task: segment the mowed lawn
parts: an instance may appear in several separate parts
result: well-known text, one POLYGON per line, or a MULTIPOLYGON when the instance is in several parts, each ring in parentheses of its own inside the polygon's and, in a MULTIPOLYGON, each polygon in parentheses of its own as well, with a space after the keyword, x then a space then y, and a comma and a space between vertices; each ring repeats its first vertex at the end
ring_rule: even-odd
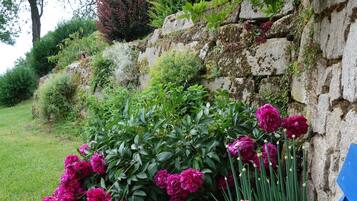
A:
POLYGON ((67 140, 63 138, 56 137, 44 129, 40 129, 37 121, 33 120, 31 114, 31 103, 30 101, 11 108, 0 108, 0 201, 39 201, 44 195, 51 194, 58 184, 60 175, 63 170, 63 160, 66 155, 70 153, 76 153, 76 149, 80 143, 79 140, 67 140))

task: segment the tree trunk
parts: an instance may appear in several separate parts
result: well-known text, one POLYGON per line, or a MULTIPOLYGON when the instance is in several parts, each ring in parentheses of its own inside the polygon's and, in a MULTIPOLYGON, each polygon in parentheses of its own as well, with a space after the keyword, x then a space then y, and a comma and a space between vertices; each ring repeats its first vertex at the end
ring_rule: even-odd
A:
POLYGON ((40 39, 41 35, 41 19, 43 8, 43 4, 40 4, 40 8, 41 10, 39 12, 38 4, 37 0, 28 0, 28 1, 30 5, 31 12, 32 28, 32 40, 33 44, 38 40, 40 39))

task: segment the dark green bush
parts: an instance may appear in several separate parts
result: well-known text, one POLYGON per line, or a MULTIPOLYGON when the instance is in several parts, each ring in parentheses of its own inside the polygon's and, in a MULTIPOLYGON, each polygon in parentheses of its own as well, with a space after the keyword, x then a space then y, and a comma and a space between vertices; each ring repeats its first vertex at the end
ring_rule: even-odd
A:
POLYGON ((102 88, 107 87, 111 80, 111 76, 113 73, 113 64, 110 60, 104 59, 102 54, 97 54, 94 58, 92 62, 92 68, 93 72, 92 83, 93 91, 96 91, 97 88, 102 88))
POLYGON ((152 179, 157 170, 164 169, 177 173, 189 167, 198 169, 205 173, 205 185, 199 192, 192 194, 188 200, 212 200, 210 192, 221 195, 216 183, 216 178, 226 174, 229 170, 228 160, 224 143, 227 138, 235 138, 239 135, 259 133, 259 131, 253 132, 255 121, 250 108, 238 102, 230 101, 226 95, 219 95, 209 103, 205 89, 201 86, 196 85, 186 88, 171 84, 167 86, 157 85, 142 93, 131 92, 123 89, 116 90, 104 95, 104 99, 91 101, 91 107, 92 114, 86 130, 87 139, 91 144, 91 151, 105 152, 108 169, 104 180, 91 178, 89 186, 98 185, 112 186, 109 190, 117 200, 144 200, 148 201, 167 200, 166 193, 155 186, 152 179))
POLYGON ((161 28, 164 22, 165 18, 169 15, 173 14, 182 9, 182 6, 186 4, 188 2, 194 2, 194 0, 189 1, 187 0, 149 0, 150 5, 149 12, 150 20, 150 25, 156 28, 161 28))
POLYGON ((27 56, 29 61, 29 64, 34 70, 39 77, 45 75, 53 69, 57 64, 49 61, 48 62, 48 57, 55 55, 60 51, 59 44, 61 44, 63 40, 67 38, 72 34, 80 31, 81 37, 90 35, 92 33, 96 30, 95 25, 93 21, 89 20, 74 19, 66 22, 60 23, 54 31, 47 34, 40 40, 34 44, 33 48, 27 56))
POLYGON ((49 61, 57 64, 58 69, 63 69, 75 61, 79 60, 81 55, 84 54, 87 56, 93 56, 103 51, 103 50, 108 44, 104 40, 101 35, 96 32, 86 37, 82 37, 80 31, 72 34, 59 45, 60 49, 58 53, 55 55, 48 57, 49 61))
POLYGON ((152 80, 152 84, 169 83, 174 83, 180 85, 185 85, 194 82, 198 75, 200 70, 202 69, 202 63, 200 59, 192 52, 187 50, 188 51, 170 51, 163 54, 152 68, 150 68, 150 73, 152 80))
POLYGON ((74 96, 76 92, 76 86, 69 76, 65 74, 56 74, 49 78, 37 91, 39 100, 38 101, 39 113, 41 118, 46 121, 57 121, 62 120, 70 116, 72 111, 75 104, 74 96))
POLYGON ((26 62, 23 60, 19 60, 13 69, 9 70, 3 75, 0 76, 0 105, 11 106, 16 104, 31 97, 36 87, 37 83, 37 79, 35 74, 32 69, 28 67, 26 62))

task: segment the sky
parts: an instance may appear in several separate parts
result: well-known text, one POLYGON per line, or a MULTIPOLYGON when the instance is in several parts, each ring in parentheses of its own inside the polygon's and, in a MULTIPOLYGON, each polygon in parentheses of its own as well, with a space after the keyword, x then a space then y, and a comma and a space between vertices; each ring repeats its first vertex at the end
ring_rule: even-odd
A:
MULTIPOLYGON (((16 38, 16 42, 13 46, 0 43, 0 74, 3 74, 8 69, 13 67, 15 62, 19 58, 24 57, 26 52, 30 50, 32 46, 32 39, 30 15, 30 11, 24 11, 20 13, 20 18, 22 22, 22 29, 20 34, 18 38, 16 38)), ((43 15, 41 19, 42 26, 41 29, 41 36, 45 35, 49 31, 53 30, 59 22, 70 19, 73 14, 71 7, 67 5, 65 6, 57 1, 49 0, 45 6, 43 15)))

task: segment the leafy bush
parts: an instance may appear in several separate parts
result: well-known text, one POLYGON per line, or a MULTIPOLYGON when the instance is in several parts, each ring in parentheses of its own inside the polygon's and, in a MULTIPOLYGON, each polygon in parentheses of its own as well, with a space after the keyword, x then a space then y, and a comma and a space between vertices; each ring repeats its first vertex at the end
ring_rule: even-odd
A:
POLYGON ((94 33, 86 37, 81 37, 81 32, 77 32, 70 35, 69 38, 65 39, 62 44, 59 45, 60 51, 55 55, 48 57, 49 61, 56 63, 59 68, 63 69, 75 61, 79 60, 81 55, 92 56, 97 54, 101 52, 108 44, 102 38, 100 34, 94 33))
POLYGON ((109 60, 104 59, 102 54, 100 53, 96 55, 95 55, 91 63, 93 73, 91 81, 92 82, 93 92, 95 92, 97 88, 104 88, 110 84, 112 80, 111 81, 111 76, 113 73, 113 63, 109 60))
POLYGON ((154 84, 167 83, 172 82, 170 83, 175 83, 180 85, 189 84, 193 82, 195 78, 197 78, 199 72, 202 68, 202 63, 200 59, 196 55, 190 51, 170 51, 165 53, 159 58, 154 66, 150 70, 150 74, 152 78, 152 83, 154 84))
POLYGON ((57 64, 48 61, 48 57, 55 55, 60 51, 59 44, 61 44, 63 40, 67 38, 72 34, 81 30, 81 37, 87 36, 95 31, 95 26, 94 22, 90 20, 85 20, 76 19, 66 22, 60 23, 54 31, 47 34, 40 40, 36 42, 30 52, 27 56, 28 58, 29 64, 34 70, 38 76, 43 76, 50 72, 57 64))
POLYGON ((37 83, 37 79, 35 74, 33 70, 27 66, 27 63, 23 60, 19 60, 13 69, 9 70, 3 75, 0 76, 0 105, 11 106, 16 104, 31 97, 36 87, 37 83))
MULTIPOLYGON (((201 170, 205 173, 205 186, 197 193, 191 195, 191 199, 212 200, 211 196, 204 192, 209 189, 218 192, 216 187, 216 176, 225 175, 228 170, 228 159, 219 157, 226 154, 223 142, 227 136, 236 137, 237 133, 245 134, 252 133, 253 121, 249 108, 240 103, 232 102, 225 96, 218 96, 212 105, 207 104, 207 93, 202 86, 192 86, 187 88, 170 85, 166 87, 158 84, 144 92, 136 93, 121 89, 105 94, 103 100, 91 101, 92 116, 87 128, 87 135, 88 141, 92 141, 91 147, 92 151, 99 150, 106 154, 107 170, 107 175, 102 182, 103 186, 112 186, 110 192, 115 199, 140 200, 166 200, 165 192, 154 186, 152 180, 157 170, 164 168, 176 172, 180 172, 190 167, 201 170)), ((90 186, 97 186, 101 183, 99 178, 91 182, 90 186)))
POLYGON ((50 121, 56 121, 64 119, 67 117, 69 117, 72 111, 74 103, 74 97, 76 90, 76 86, 68 75, 62 73, 54 75, 47 80, 38 90, 38 95, 39 99, 38 104, 40 116, 43 120, 50 121))
MULTIPOLYGON (((182 9, 182 6, 186 4, 188 1, 186 0, 174 0, 176 1, 170 0, 149 0, 148 2, 151 4, 149 9, 150 25, 153 27, 157 28, 161 28, 164 22, 165 18, 169 15, 173 14, 182 9)), ((189 1, 192 2, 192 3, 195 1, 189 1)))
POLYGON ((97 25, 98 29, 103 33, 106 38, 110 42, 114 40, 119 41, 125 40, 130 41, 137 39, 148 34, 151 29, 149 25, 148 8, 148 4, 146 0, 97 0, 97 11, 98 19, 97 25))

